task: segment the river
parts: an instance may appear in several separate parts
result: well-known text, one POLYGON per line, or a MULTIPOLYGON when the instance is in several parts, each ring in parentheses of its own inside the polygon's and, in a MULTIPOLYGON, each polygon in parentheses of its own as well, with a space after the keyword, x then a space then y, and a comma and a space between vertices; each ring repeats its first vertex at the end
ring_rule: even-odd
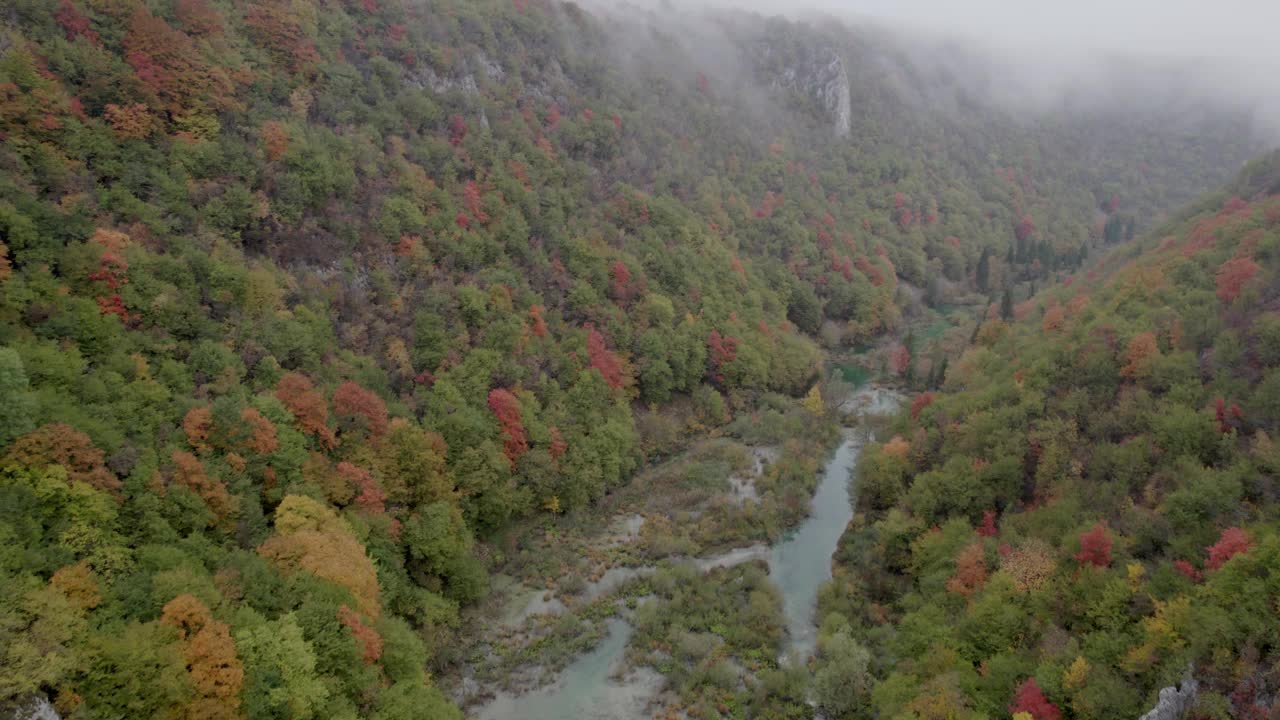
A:
MULTIPOLYGON (((867 386, 855 391, 840 409, 859 418, 853 427, 845 428, 843 441, 824 469, 808 518, 769 549, 757 545, 699 561, 702 570, 757 558, 767 554, 770 576, 783 593, 791 655, 804 658, 813 653, 816 643, 815 607, 818 590, 831 576, 831 558, 854 512, 850 494, 851 472, 866 441, 873 436, 873 419, 894 414, 902 403, 899 393, 876 386, 867 386)), ((607 637, 591 652, 581 656, 564 669, 555 683, 539 690, 520 695, 502 692, 477 712, 481 720, 641 720, 649 717, 645 707, 662 690, 663 678, 649 669, 633 670, 618 678, 632 628, 622 619, 612 619, 607 637)))

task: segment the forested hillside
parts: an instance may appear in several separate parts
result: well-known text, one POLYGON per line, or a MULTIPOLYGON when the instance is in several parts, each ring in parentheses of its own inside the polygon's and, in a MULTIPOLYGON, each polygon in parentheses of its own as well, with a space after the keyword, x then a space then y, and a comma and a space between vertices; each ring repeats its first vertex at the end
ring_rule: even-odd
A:
POLYGON ((1175 221, 1017 307, 1007 323, 993 306, 971 349, 951 367, 943 392, 921 394, 898 422, 895 436, 864 456, 859 489, 860 516, 843 541, 837 578, 823 600, 820 677, 861 678, 847 685, 828 682, 823 703, 838 717, 989 717, 1025 713, 1038 720, 1072 717, 1138 717, 1154 704, 1157 690, 1189 677, 1201 683, 1194 718, 1263 718, 1274 714, 1280 632, 1276 602, 1280 595, 1280 445, 1280 222, 1280 154, 1252 163, 1229 191, 1209 196, 1175 221))
MULTIPOLYGON (((933 305, 1015 297, 1078 268, 1091 250, 1133 236, 1139 226, 1233 172, 1256 147, 1230 112, 1196 131, 1098 114, 1029 122, 971 99, 942 101, 947 79, 924 75, 888 36, 736 15, 700 20, 733 55, 730 64, 705 64, 674 18, 594 15, 575 5, 529 0, 262 0, 15 0, 0 10, 0 576, 0 706, 46 694, 65 717, 457 717, 429 679, 460 627, 460 612, 482 597, 497 553, 486 541, 513 523, 584 509, 644 465, 652 434, 689 438, 749 411, 763 392, 799 397, 819 378, 825 351, 846 349, 898 331, 918 294, 933 305)), ((1224 423, 1274 423, 1240 381, 1214 390, 1228 400, 1224 423)), ((1243 327, 1216 347, 1231 368, 1262 346, 1243 327)), ((1186 319, 1183 342, 1198 342, 1215 318, 1186 319)), ((1005 341, 998 321, 983 326, 982 347, 1005 341)), ((972 352, 949 384, 986 367, 972 352)))

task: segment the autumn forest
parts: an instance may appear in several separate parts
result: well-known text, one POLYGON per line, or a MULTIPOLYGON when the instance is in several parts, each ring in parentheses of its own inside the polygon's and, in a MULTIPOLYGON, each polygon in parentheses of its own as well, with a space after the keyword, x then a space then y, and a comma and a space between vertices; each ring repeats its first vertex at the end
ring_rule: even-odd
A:
POLYGON ((0 12, 0 717, 499 719, 500 700, 542 691, 627 626, 620 663, 649 687, 636 718, 1137 719, 1169 688, 1194 682, 1186 718, 1265 720, 1280 709, 1280 161, 1240 107, 1193 113, 1137 104, 1069 105, 1032 116, 987 99, 907 39, 881 29, 723 12, 518 0, 10 0, 0 12), (824 468, 855 448, 837 483, 852 501, 810 612, 814 640, 800 652, 766 556, 809 518, 824 468), (903 401, 855 442, 849 398, 874 388, 903 401))

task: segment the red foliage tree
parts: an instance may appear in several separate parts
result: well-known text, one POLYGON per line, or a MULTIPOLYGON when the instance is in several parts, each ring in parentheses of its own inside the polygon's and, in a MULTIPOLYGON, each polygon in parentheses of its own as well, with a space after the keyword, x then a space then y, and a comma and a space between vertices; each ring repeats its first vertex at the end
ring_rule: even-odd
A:
POLYGON ((1250 257, 1243 255, 1238 255, 1221 264, 1216 274, 1217 290, 1217 298, 1224 303, 1231 303, 1239 296, 1244 285, 1252 279, 1260 270, 1260 266, 1250 257))
POLYGON ((99 228, 90 239, 90 243, 102 248, 97 270, 88 275, 88 279, 102 284, 106 291, 96 299, 102 314, 113 314, 119 316, 124 323, 131 323, 136 317, 128 312, 118 291, 121 287, 129 282, 127 275, 128 264, 123 255, 123 250, 129 242, 128 236, 120 232, 99 228))
POLYGON ((548 449, 549 454, 553 460, 562 456, 567 451, 568 446, 559 428, 555 426, 549 427, 550 443, 548 449))
POLYGON ((724 365, 735 360, 739 340, 731 336, 723 336, 717 331, 713 329, 708 336, 708 346, 710 350, 709 359, 713 368, 713 376, 717 382, 724 382, 722 370, 724 365))
POLYGON ((503 452, 514 469, 516 462, 528 451, 529 446, 518 399, 508 390, 496 387, 488 394, 488 404, 491 411, 497 419, 504 436, 503 452))
POLYGON ((54 14, 55 19, 63 29, 67 40, 73 41, 78 37, 83 37, 94 45, 100 45, 100 39, 97 33, 90 28, 90 19, 82 13, 71 0, 61 0, 54 14))
POLYGON ((1022 712, 1028 713, 1036 720, 1060 720, 1062 711, 1045 697, 1034 678, 1029 678, 1018 687, 1013 702, 1009 707, 1010 713, 1015 714, 1022 712))
POLYGON ((357 493, 354 502, 364 512, 375 515, 382 515, 385 511, 385 503, 387 496, 375 477, 368 471, 349 462, 339 462, 336 468, 337 472, 357 493))
POLYGON ((1238 527, 1232 527, 1223 530, 1218 541, 1213 545, 1206 548, 1207 552, 1206 568, 1210 570, 1218 569, 1229 560, 1236 555, 1247 552, 1252 546, 1251 538, 1246 531, 1238 527))
POLYGON ((464 185, 463 192, 463 199, 464 205, 471 218, 481 224, 487 224, 491 218, 483 211, 483 193, 479 184, 474 180, 470 180, 464 185))
POLYGON ((340 420, 349 421, 354 420, 365 429, 370 437, 375 438, 381 437, 387 429, 388 419, 385 402, 375 393, 362 387, 353 381, 347 381, 338 387, 333 396, 333 410, 340 420))
POLYGON ((610 267, 610 273, 612 280, 612 292, 614 299, 621 302, 625 302, 630 299, 631 293, 630 280, 631 282, 631 274, 625 263, 621 261, 617 261, 610 267))
POLYGON ((998 533, 998 529, 996 523, 996 513, 992 510, 985 510, 983 516, 983 522, 976 531, 981 537, 995 537, 998 533))
POLYGON ((891 356, 891 367, 894 373, 898 375, 904 375, 910 367, 912 359, 910 349, 904 344, 897 347, 893 352, 891 356))
POLYGON ((450 133, 449 142, 456 147, 462 143, 468 134, 468 128, 467 124, 461 115, 456 114, 451 117, 449 127, 450 133))
POLYGON ((1019 242, 1023 242, 1032 236, 1036 230, 1036 226, 1030 215, 1024 215, 1015 228, 1015 236, 1019 242))
POLYGON ((1215 417, 1218 424, 1219 432, 1224 434, 1229 432, 1237 426, 1243 419, 1243 413, 1241 408, 1238 403, 1232 403, 1229 408, 1224 398, 1219 397, 1215 399, 1215 417))
POLYGON ((855 258, 854 265, 875 287, 883 286, 885 282, 885 278, 880 269, 873 265, 869 259, 864 255, 859 255, 855 258))
POLYGON ((315 436, 323 446, 331 448, 336 445, 336 438, 333 431, 328 425, 328 406, 322 394, 315 390, 310 379, 300 373, 292 372, 285 375, 278 381, 275 391, 275 396, 294 416, 300 428, 304 433, 315 436))
POLYGON ((1113 541, 1109 535, 1104 524, 1098 522, 1092 529, 1080 535, 1081 550, 1073 557, 1083 565, 1087 564, 1099 567, 1107 567, 1111 561, 1111 552, 1113 541))
POLYGON ((1173 562, 1173 566, 1175 570, 1189 579, 1193 582, 1198 582, 1202 580, 1202 573, 1188 561, 1179 559, 1173 562))
POLYGON ((384 641, 375 629, 365 624, 358 613, 343 604, 338 611, 338 617, 342 624, 347 627, 360 647, 363 661, 369 665, 375 664, 382 656, 384 641))
POLYGON ((910 412, 912 419, 917 419, 922 411, 934 402, 936 396, 931 392, 926 392, 917 396, 913 401, 911 405, 910 412))
POLYGON ((614 389, 620 389, 625 382, 621 360, 611 351, 607 348, 604 337, 592 326, 588 325, 587 350, 591 367, 599 371, 609 386, 614 389))

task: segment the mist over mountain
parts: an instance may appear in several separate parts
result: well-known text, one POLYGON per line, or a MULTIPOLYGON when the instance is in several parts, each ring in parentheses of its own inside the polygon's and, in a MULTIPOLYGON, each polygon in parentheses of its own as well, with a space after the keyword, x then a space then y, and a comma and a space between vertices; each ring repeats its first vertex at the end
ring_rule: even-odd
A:
POLYGON ((1272 80, 1280 70, 1280 51, 1269 36, 1280 11, 1267 4, 1241 1, 1227 4, 1137 2, 1133 3, 985 2, 880 2, 876 0, 815 0, 803 4, 758 2, 595 0, 585 4, 598 12, 615 12, 618 19, 647 17, 649 22, 668 23, 679 33, 693 33, 716 18, 739 12, 785 17, 846 36, 865 33, 884 39, 914 65, 937 80, 936 93, 961 92, 1021 114, 1039 115, 1070 111, 1134 113, 1171 120, 1183 115, 1200 120, 1207 114, 1240 114, 1249 116, 1253 133, 1272 146, 1280 142, 1280 104, 1271 90, 1272 80))

